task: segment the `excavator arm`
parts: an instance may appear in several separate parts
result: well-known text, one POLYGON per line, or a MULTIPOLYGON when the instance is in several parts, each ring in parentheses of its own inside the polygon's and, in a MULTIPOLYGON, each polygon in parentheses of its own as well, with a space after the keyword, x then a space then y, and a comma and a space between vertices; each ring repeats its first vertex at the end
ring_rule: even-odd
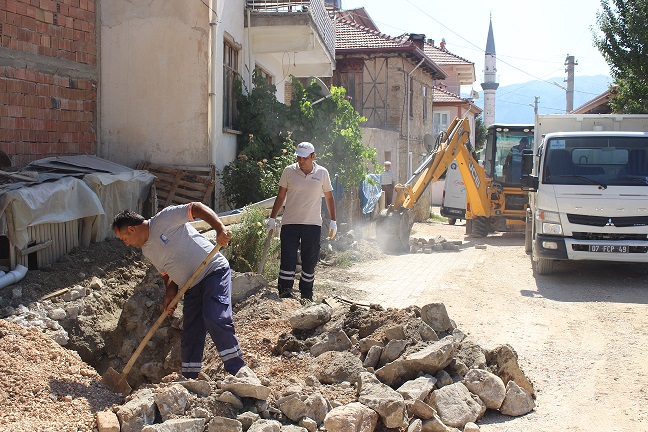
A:
POLYGON ((451 162, 456 158, 466 189, 467 196, 471 206, 471 211, 478 216, 488 216, 491 210, 488 194, 492 179, 486 177, 486 172, 473 156, 470 141, 470 127, 467 119, 455 118, 446 131, 440 135, 433 150, 425 159, 405 185, 396 184, 394 201, 379 219, 377 236, 381 239, 380 243, 385 250, 404 250, 409 248, 409 234, 413 224, 411 211, 429 185, 439 179, 446 171, 451 162))

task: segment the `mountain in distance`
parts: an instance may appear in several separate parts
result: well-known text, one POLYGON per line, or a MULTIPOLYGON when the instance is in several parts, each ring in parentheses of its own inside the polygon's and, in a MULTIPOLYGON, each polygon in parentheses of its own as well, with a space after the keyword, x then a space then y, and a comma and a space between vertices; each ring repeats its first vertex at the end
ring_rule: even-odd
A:
MULTIPOLYGON (((554 77, 545 81, 537 80, 505 86, 500 86, 496 93, 496 123, 521 124, 534 124, 534 106, 535 96, 539 97, 538 114, 564 114, 566 107, 566 91, 551 83, 555 82, 561 86, 567 87, 563 77, 554 77)), ((603 75, 593 76, 575 76, 574 81, 574 97, 573 108, 575 109, 605 92, 612 80, 609 76, 603 75)), ((479 99, 475 99, 474 103, 483 109, 483 91, 479 91, 479 99)), ((480 88, 479 84, 475 84, 474 88, 480 88)))

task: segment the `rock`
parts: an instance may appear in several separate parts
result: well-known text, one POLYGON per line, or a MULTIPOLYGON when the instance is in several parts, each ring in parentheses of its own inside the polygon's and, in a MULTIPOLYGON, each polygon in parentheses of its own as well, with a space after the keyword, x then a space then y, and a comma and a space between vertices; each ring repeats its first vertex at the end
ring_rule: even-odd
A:
POLYGON ((248 397, 260 400, 267 400, 271 390, 267 387, 262 385, 261 382, 256 375, 248 366, 245 366, 237 372, 236 376, 229 376, 220 382, 220 387, 233 393, 239 397, 248 397))
POLYGON ((103 282, 102 281, 99 277, 95 276, 93 276, 90 282, 89 287, 96 290, 98 289, 102 289, 104 286, 103 282))
POLYGON ((524 389, 534 397, 535 397, 535 391, 532 383, 527 378, 519 366, 517 353, 508 345, 499 345, 492 350, 486 353, 487 364, 496 366, 496 373, 503 381, 506 386, 510 380, 516 381, 516 384, 524 389))
POLYGON ((468 422, 464 427, 463 432, 479 432, 480 430, 479 426, 476 424, 472 422, 468 422))
POLYGON ((231 419, 226 417, 216 416, 209 422, 207 432, 243 432, 243 427, 242 423, 238 420, 231 419))
POLYGON ((305 428, 300 426, 292 425, 285 425, 281 427, 280 432, 307 432, 309 431, 305 428))
POLYGON ((326 334, 322 339, 311 347, 310 352, 314 357, 316 357, 327 351, 346 351, 351 349, 352 345, 350 340, 344 331, 338 330, 326 334))
POLYGON ((471 339, 468 338, 461 341, 459 348, 456 355, 456 358, 466 365, 470 369, 485 369, 487 364, 485 355, 481 347, 471 339))
POLYGON ((165 375, 165 371, 164 364, 161 362, 153 361, 155 362, 150 362, 143 364, 140 368, 141 373, 151 382, 160 382, 165 375))
POLYGON ((55 309, 51 309, 48 313, 49 318, 53 320, 59 321, 64 319, 68 316, 67 315, 66 311, 62 308, 53 308, 55 309))
POLYGON ((415 418, 409 425, 407 432, 422 432, 422 420, 415 418))
POLYGON ((275 420, 269 420, 261 419, 252 424, 250 428, 246 432, 280 432, 281 428, 281 423, 275 420))
POLYGON ((406 332, 411 340, 413 336, 409 336, 409 332, 416 332, 419 336, 422 341, 426 342, 431 341, 435 341, 439 340, 438 336, 434 329, 422 320, 419 318, 410 321, 406 326, 406 332))
POLYGON ((206 397, 210 395, 212 390, 211 383, 210 385, 209 381, 201 380, 190 379, 188 380, 179 382, 181 385, 191 392, 200 396, 206 397))
POLYGON ((472 393, 478 395, 488 409, 499 409, 506 395, 506 389, 502 380, 496 375, 488 371, 481 369, 472 369, 465 375, 463 383, 472 393))
POLYGON ((266 284, 265 278, 263 276, 252 273, 244 273, 232 272, 232 304, 236 304, 244 300, 250 296, 259 292, 266 284))
POLYGON ((203 432, 205 425, 205 419, 201 418, 200 419, 186 418, 178 418, 176 419, 171 419, 166 421, 161 424, 149 425, 143 428, 141 432, 203 432))
POLYGON ((377 365, 380 367, 397 359, 403 352, 409 341, 402 339, 399 340, 392 340, 383 348, 380 359, 377 365))
POLYGON ((506 395, 500 409, 500 413, 510 416, 520 416, 526 414, 534 409, 535 405, 532 395, 527 391, 521 387, 514 381, 509 381, 506 387, 506 395))
POLYGON ((436 390, 430 394, 429 402, 432 407, 435 408, 442 422, 446 425, 461 428, 468 422, 474 422, 483 416, 486 410, 486 406, 483 403, 476 395, 472 395, 466 386, 462 383, 455 383, 436 390))
POLYGON ((312 365, 315 375, 321 383, 329 384, 338 383, 345 381, 353 382, 357 382, 359 374, 365 370, 359 358, 349 352, 328 351, 322 354, 315 359, 312 365))
POLYGON ((215 397, 216 400, 221 402, 230 404, 234 408, 238 410, 242 410, 244 406, 240 398, 234 394, 228 391, 225 391, 219 395, 215 397))
POLYGON ((237 420, 241 422, 242 425, 244 430, 246 430, 255 422, 261 418, 258 414, 248 411, 247 412, 240 414, 237 416, 237 420))
POLYGON ((371 348, 371 347, 376 346, 382 347, 385 345, 380 341, 368 338, 364 338, 359 341, 359 348, 361 353, 364 354, 368 352, 371 348))
POLYGON ((431 303, 423 306, 421 309, 421 318, 426 323, 436 332, 447 332, 452 331, 454 327, 448 315, 444 303, 431 303))
POLYGON ((293 329, 304 330, 310 330, 328 322, 331 318, 332 309, 329 305, 323 304, 317 304, 304 308, 299 309, 292 314, 289 318, 290 325, 293 329))
POLYGON ((328 414, 323 422, 327 432, 373 432, 379 420, 379 416, 377 412, 359 402, 355 402, 332 409, 328 414))
POLYGON ((435 415, 429 419, 423 420, 422 425, 422 432, 453 432, 458 430, 456 429, 447 427, 441 420, 437 415, 435 415))
POLYGON ((165 422, 174 415, 181 415, 185 412, 189 399, 190 394, 188 390, 180 384, 176 383, 164 388, 153 396, 163 421, 165 422))
POLYGON ((315 432, 317 431, 318 423, 314 420, 310 418, 306 417, 304 417, 299 421, 299 425, 306 429, 309 432, 315 432))
POLYGON ((388 341, 406 339, 404 328, 402 325, 396 325, 385 329, 385 336, 388 341))
POLYGON ((435 376, 436 380, 437 380, 436 385, 437 389, 453 383, 453 379, 452 378, 448 372, 444 370, 440 370, 435 376))
POLYGON ((419 399, 415 399, 413 400, 406 400, 407 411, 410 416, 416 417, 425 420, 430 419, 437 415, 436 410, 426 403, 419 399))
POLYGON ((120 427, 119 420, 117 416, 114 412, 110 411, 102 411, 96 413, 96 417, 97 425, 98 432, 120 432, 120 427))
POLYGON ((121 432, 140 432, 145 426, 153 424, 155 420, 155 413, 156 413, 154 397, 152 391, 148 389, 144 389, 134 393, 132 399, 120 407, 117 413, 121 426, 121 432))
POLYGON ((434 389, 436 380, 433 376, 426 375, 406 382, 396 390, 396 391, 402 395, 405 400, 425 400, 429 393, 434 389))
POLYGON ((364 367, 367 368, 371 367, 372 368, 376 367, 380 359, 382 353, 383 347, 378 345, 374 345, 368 351, 363 364, 364 367))
POLYGON ((363 404, 376 411, 380 416, 382 421, 387 428, 400 428, 407 426, 407 413, 404 399, 402 395, 383 383, 365 385, 364 381, 359 393, 358 402, 363 404))
POLYGON ((440 370, 446 367, 452 359, 457 349, 457 343, 450 335, 439 341, 431 343, 422 349, 389 363, 376 371, 376 376, 383 382, 393 387, 397 387, 407 380, 415 378, 420 372, 434 375, 440 370))

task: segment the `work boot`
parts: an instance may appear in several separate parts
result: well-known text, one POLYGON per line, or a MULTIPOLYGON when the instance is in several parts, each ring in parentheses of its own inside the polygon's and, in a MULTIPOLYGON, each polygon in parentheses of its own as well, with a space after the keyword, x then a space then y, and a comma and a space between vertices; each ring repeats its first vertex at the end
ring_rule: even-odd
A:
POLYGON ((292 290, 289 288, 283 288, 279 287, 278 290, 280 299, 281 298, 292 298, 292 290))
POLYGON ((313 298, 303 297, 300 299, 300 303, 303 307, 307 307, 313 305, 314 303, 312 299, 313 298))

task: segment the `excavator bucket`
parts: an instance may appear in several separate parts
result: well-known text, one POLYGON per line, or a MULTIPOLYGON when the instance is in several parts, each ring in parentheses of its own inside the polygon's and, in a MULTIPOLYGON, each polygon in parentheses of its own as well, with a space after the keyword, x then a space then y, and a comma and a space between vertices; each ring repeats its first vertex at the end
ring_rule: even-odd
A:
POLYGON ((382 211, 377 219, 376 232, 377 241, 381 249, 386 253, 397 253, 408 252, 410 248, 409 239, 413 222, 412 211, 402 207, 394 211, 392 208, 382 211))

